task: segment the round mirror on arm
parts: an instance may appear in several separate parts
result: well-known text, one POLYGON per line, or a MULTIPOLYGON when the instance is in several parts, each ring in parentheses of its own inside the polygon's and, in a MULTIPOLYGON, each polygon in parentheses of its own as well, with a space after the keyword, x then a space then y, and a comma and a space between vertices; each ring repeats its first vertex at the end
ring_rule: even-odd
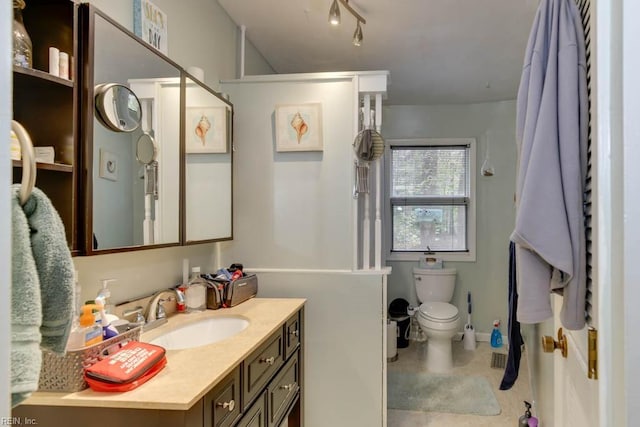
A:
POLYGON ((157 154, 157 147, 154 139, 149 133, 145 132, 137 139, 136 150, 136 157, 139 163, 147 165, 151 163, 156 160, 157 154))
POLYGON ((107 128, 117 132, 131 132, 137 129, 140 125, 142 117, 142 111, 140 101, 132 90, 123 84, 112 83, 97 85, 94 90, 95 96, 95 102, 96 116, 101 123, 107 128))

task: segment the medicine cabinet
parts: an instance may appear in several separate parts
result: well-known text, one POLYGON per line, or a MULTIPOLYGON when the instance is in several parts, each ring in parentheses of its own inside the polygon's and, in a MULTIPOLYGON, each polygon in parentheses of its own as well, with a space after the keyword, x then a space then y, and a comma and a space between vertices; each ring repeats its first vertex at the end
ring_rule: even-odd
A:
MULTIPOLYGON (((83 83, 81 97, 84 178, 83 187, 86 193, 85 214, 86 220, 85 243, 86 254, 91 254, 180 244, 180 180, 175 178, 181 176, 180 147, 180 86, 174 82, 181 77, 181 68, 168 58, 155 50, 91 5, 81 3, 79 17, 81 66, 80 77, 83 83), (117 127, 106 125, 95 108, 105 85, 115 85, 127 87, 138 97, 126 96, 123 109, 133 111, 141 118, 139 126, 123 126, 123 131, 116 131, 117 127), (154 139, 157 150, 155 171, 150 171, 136 154, 139 139, 154 139)), ((112 103, 120 99, 116 96, 110 96, 112 103)))
MULTIPOLYGON (((32 41, 33 61, 32 68, 13 66, 13 119, 17 121, 26 129, 36 149, 36 158, 44 161, 38 162, 35 185, 46 193, 59 213, 66 230, 66 236, 69 247, 75 255, 80 253, 82 226, 81 219, 78 214, 80 203, 77 183, 79 174, 76 124, 77 111, 76 76, 72 73, 65 79, 49 73, 49 47, 55 48, 72 58, 76 58, 76 4, 67 0, 50 0, 45 2, 28 1, 22 13, 25 27, 32 41), (38 156, 38 152, 44 152, 45 156, 38 156)), ((19 160, 13 160, 13 182, 21 182, 22 165, 19 160)))
POLYGON ((231 130, 232 104, 189 74, 172 60, 144 42, 90 4, 80 4, 78 17, 80 68, 80 133, 83 165, 81 187, 85 197, 83 210, 85 218, 84 251, 87 255, 224 240, 232 238, 232 165, 231 130))

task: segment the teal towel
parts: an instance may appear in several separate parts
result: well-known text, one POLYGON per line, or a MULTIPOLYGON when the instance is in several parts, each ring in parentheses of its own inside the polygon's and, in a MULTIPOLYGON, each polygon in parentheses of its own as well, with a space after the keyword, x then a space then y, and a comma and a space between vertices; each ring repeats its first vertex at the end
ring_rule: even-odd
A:
POLYGON ((41 190, 34 188, 29 198, 23 207, 31 232, 31 246, 40 284, 40 292, 42 304, 42 324, 40 330, 42 337, 41 347, 59 354, 64 353, 72 322, 73 312, 74 268, 70 251, 67 244, 64 226, 57 212, 46 195, 41 190))
POLYGON ((37 390, 41 363, 41 355, 40 346, 41 337, 39 329, 42 322, 40 287, 36 268, 31 249, 30 232, 26 216, 20 204, 18 191, 14 186, 12 194, 12 277, 11 306, 11 382, 12 406, 15 406, 28 397, 31 392, 37 390))
POLYGON ((73 265, 62 222, 51 202, 43 192, 35 187, 24 206, 19 206, 19 186, 14 184, 12 202, 13 240, 12 257, 12 334, 11 367, 12 405, 15 406, 28 397, 31 392, 37 390, 42 361, 40 347, 58 353, 64 353, 73 315, 73 290, 74 284, 73 265))

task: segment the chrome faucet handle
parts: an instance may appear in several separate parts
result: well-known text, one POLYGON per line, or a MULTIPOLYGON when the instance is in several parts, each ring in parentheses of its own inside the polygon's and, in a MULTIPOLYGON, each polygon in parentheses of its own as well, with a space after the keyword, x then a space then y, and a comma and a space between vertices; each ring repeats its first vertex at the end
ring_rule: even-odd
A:
POLYGON ((164 302, 168 301, 170 299, 165 299, 161 298, 157 301, 156 314, 156 319, 161 319, 166 318, 166 312, 163 306, 164 302))
POLYGON ((142 313, 144 307, 138 306, 133 309, 125 311, 122 317, 131 323, 138 325, 142 325, 145 323, 145 319, 142 313))

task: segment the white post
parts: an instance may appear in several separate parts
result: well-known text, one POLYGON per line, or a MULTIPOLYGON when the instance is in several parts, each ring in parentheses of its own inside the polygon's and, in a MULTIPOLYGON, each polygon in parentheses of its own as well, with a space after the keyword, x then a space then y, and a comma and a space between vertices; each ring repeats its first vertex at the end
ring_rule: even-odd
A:
POLYGON ((241 24, 240 28, 241 32, 240 47, 240 64, 239 77, 240 79, 244 78, 245 74, 245 53, 246 31, 246 26, 241 24))
MULTIPOLYGON (((376 207, 374 228, 375 232, 374 239, 374 246, 375 250, 374 254, 375 260, 375 270, 381 270, 382 266, 382 232, 381 209, 381 199, 382 195, 381 188, 381 178, 382 158, 378 158, 375 163, 376 177, 376 207)), ((375 96, 375 117, 376 131, 380 132, 381 128, 382 112, 382 94, 378 93, 375 96)))
MULTIPOLYGON (((370 214, 370 194, 368 192, 364 194, 364 208, 363 231, 363 246, 362 250, 363 264, 363 269, 370 269, 370 258, 371 248, 370 239, 371 235, 370 214)), ((363 117, 365 130, 369 128, 371 124, 370 116, 371 104, 371 98, 368 94, 364 96, 364 113, 363 117)))
MULTIPOLYGON (((359 250, 358 228, 359 226, 359 202, 358 197, 354 190, 352 200, 352 222, 353 230, 352 234, 353 246, 352 257, 353 255, 352 266, 353 271, 358 270, 359 266, 358 258, 359 250)), ((354 92, 353 96, 354 102, 354 120, 353 135, 355 138, 359 131, 360 92, 359 94, 360 79, 356 75, 353 80, 353 88, 354 92)), ((352 155, 349 159, 349 167, 353 169, 353 184, 355 188, 357 170, 355 170, 354 163, 357 159, 353 150, 351 150, 352 155)))

